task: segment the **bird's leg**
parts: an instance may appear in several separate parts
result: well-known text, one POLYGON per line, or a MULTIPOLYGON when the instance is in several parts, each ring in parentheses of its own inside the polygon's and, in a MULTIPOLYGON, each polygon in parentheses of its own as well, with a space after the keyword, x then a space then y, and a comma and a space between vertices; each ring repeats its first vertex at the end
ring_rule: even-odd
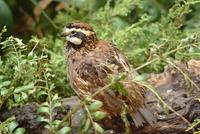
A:
POLYGON ((126 116, 127 112, 127 107, 125 104, 125 106, 120 116, 121 116, 122 119, 125 125, 125 134, 131 134, 130 128, 130 124, 127 118, 127 114, 126 116))

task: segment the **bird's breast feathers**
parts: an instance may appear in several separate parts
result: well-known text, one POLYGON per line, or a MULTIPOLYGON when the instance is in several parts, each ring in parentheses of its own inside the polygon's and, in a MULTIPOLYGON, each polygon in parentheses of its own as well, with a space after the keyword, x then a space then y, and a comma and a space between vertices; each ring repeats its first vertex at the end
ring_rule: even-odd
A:
POLYGON ((105 81, 108 76, 109 75, 113 75, 122 72, 126 72, 130 71, 131 68, 126 58, 119 50, 109 43, 107 42, 99 41, 99 42, 93 50, 87 51, 87 53, 86 54, 82 54, 82 50, 73 52, 68 56, 68 69, 69 75, 73 78, 69 81, 72 82, 76 82, 72 79, 79 79, 77 81, 81 82, 84 86, 82 87, 87 87, 92 84, 92 88, 104 85, 106 81, 105 81))

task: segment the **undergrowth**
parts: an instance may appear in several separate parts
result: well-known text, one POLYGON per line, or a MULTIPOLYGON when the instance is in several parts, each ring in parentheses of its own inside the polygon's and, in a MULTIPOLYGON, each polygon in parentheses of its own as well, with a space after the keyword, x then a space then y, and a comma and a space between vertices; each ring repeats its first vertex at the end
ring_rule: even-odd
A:
MULTIPOLYGON (((110 0, 100 2, 99 7, 97 3, 87 0, 92 5, 88 6, 83 4, 72 3, 66 6, 64 10, 58 11, 53 21, 61 30, 65 24, 74 20, 80 20, 85 21, 91 24, 96 32, 98 37, 112 42, 125 53, 131 63, 141 74, 151 72, 157 73, 163 71, 166 64, 173 64, 174 60, 186 61, 192 58, 199 59, 200 55, 200 41, 198 27, 196 23, 200 24, 197 14, 199 10, 199 1, 191 0, 180 0, 170 1, 164 8, 166 1, 159 2, 155 0, 150 1, 130 0, 118 0, 114 1, 110 0), (186 19, 192 15, 193 19, 186 19)), ((51 133, 61 133, 59 134, 69 133, 71 129, 68 120, 73 113, 81 107, 84 106, 87 114, 83 124, 82 132, 87 133, 91 126, 99 133, 103 133, 103 130, 97 122, 105 117, 105 113, 97 110, 102 106, 102 102, 93 100, 94 95, 86 99, 62 120, 54 120, 54 109, 61 106, 60 100, 62 98, 75 95, 67 80, 66 65, 64 50, 63 48, 64 40, 57 36, 57 33, 45 32, 46 36, 40 39, 32 35, 29 41, 25 42, 19 38, 11 36, 3 40, 2 36, 7 29, 3 29, 0 36, 0 109, 10 109, 17 106, 21 106, 30 102, 36 102, 41 104, 38 110, 39 121, 44 122, 51 133), (47 116, 42 115, 46 112, 47 116)), ((12 118, 0 123, 0 132, 8 133, 14 130, 24 134, 23 128, 16 129, 17 125, 14 118, 12 118), (8 129, 14 122, 16 124, 14 129, 8 129)), ((196 119, 188 131, 199 124, 199 119, 196 119)), ((116 81, 109 86, 117 85, 116 81)), ((123 93, 124 89, 118 89, 123 93)))

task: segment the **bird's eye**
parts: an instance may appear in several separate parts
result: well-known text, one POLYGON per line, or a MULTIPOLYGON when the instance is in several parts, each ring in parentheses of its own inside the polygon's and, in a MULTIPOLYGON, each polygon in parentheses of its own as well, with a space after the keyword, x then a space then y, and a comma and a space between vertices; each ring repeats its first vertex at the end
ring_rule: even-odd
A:
POLYGON ((70 32, 73 34, 74 34, 77 32, 75 31, 70 32))

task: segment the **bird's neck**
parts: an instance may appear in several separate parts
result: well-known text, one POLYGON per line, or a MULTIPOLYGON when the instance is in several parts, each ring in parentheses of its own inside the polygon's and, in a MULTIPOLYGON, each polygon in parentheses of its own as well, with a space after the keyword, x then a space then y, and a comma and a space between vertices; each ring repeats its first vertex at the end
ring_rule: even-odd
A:
POLYGON ((96 35, 89 35, 91 36, 87 37, 86 38, 83 42, 84 49, 89 50, 91 50, 95 48, 98 43, 98 39, 97 39, 96 35))

